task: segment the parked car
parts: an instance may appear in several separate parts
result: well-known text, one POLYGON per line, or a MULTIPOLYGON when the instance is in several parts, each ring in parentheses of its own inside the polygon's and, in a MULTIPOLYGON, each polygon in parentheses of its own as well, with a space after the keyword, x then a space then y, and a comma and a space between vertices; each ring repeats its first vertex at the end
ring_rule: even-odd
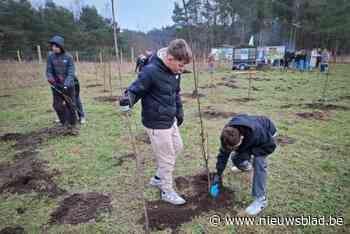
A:
POLYGON ((257 57, 257 48, 253 47, 243 47, 239 48, 234 48, 233 51, 233 57, 232 70, 246 70, 251 68, 252 67, 256 67, 257 65, 256 59, 257 57))

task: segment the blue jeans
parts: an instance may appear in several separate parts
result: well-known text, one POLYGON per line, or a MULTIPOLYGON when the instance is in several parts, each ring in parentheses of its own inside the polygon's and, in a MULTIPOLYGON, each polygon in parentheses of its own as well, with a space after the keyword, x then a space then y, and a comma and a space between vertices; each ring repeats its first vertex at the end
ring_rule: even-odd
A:
POLYGON ((85 118, 85 114, 83 108, 80 96, 80 86, 78 82, 76 85, 75 83, 75 96, 76 106, 78 110, 78 113, 79 119, 85 118))
MULTIPOLYGON (((254 171, 252 189, 252 196, 257 197, 255 198, 262 197, 266 197, 266 191, 267 171, 267 162, 266 157, 262 156, 258 157, 254 157, 253 160, 253 165, 254 171)), ((240 169, 240 167, 241 169, 243 164, 246 164, 247 160, 243 161, 232 159, 233 162, 236 167, 240 169)))
POLYGON ((322 72, 322 73, 327 71, 328 69, 328 64, 324 63, 321 63, 320 66, 320 72, 322 72))

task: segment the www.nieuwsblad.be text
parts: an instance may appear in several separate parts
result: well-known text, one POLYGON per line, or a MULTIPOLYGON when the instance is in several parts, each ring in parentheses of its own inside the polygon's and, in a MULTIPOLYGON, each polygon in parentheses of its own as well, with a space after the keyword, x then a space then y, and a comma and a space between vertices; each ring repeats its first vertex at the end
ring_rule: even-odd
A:
POLYGON ((261 225, 284 226, 309 226, 307 225, 314 226, 340 226, 344 225, 344 218, 342 217, 323 216, 315 217, 311 216, 283 217, 284 216, 278 217, 274 216, 258 217, 240 217, 222 216, 215 214, 210 217, 209 220, 210 225, 212 226, 243 225, 261 225))

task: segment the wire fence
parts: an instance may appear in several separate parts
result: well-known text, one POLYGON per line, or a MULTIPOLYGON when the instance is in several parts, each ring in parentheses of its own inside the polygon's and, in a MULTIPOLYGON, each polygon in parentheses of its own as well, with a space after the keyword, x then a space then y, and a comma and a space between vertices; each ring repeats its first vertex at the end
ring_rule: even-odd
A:
MULTIPOLYGON (((35 62, 44 63, 49 55, 49 52, 47 48, 42 49, 37 45, 37 51, 31 50, 11 50, 6 52, 6 56, 0 54, 0 62, 16 62, 20 63, 25 62, 35 62)), ((81 62, 98 63, 111 62, 116 61, 115 56, 111 50, 107 50, 103 49, 101 50, 96 49, 88 51, 66 51, 71 54, 75 62, 81 62)), ((119 56, 121 64, 128 63, 135 63, 137 58, 131 51, 126 52, 122 50, 119 50, 120 52, 119 56)), ((340 56, 332 56, 331 63, 350 64, 350 55, 342 55, 340 56)), ((203 53, 196 57, 197 62, 200 64, 205 64, 207 59, 208 55, 203 53)), ((229 64, 231 61, 219 61, 219 63, 225 63, 229 64)))

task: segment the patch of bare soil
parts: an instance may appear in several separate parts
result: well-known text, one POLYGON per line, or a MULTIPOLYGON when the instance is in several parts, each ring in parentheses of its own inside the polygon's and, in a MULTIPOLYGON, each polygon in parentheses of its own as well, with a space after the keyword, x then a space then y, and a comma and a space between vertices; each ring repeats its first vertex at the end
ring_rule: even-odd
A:
MULTIPOLYGON (((173 232, 176 232, 177 228, 184 223, 189 222, 194 218, 202 214, 212 210, 221 211, 227 208, 231 208, 234 204, 234 191, 224 187, 219 197, 215 199, 208 194, 208 179, 206 174, 197 174, 199 175, 184 177, 178 177, 174 179, 179 192, 184 198, 186 200, 186 204, 179 206, 172 205, 161 200, 151 201, 147 202, 147 206, 150 228, 153 231, 157 231, 164 230, 168 228, 172 229, 173 232)), ((144 219, 140 219, 139 223, 144 223, 144 219)))
POLYGON ((28 152, 23 152, 13 164, 0 164, 0 193, 8 192, 9 193, 17 193, 21 194, 25 193, 36 192, 41 195, 46 195, 50 197, 56 197, 63 194, 65 191, 59 188, 52 179, 57 173, 51 173, 45 170, 44 162, 35 158, 32 153, 28 152))
POLYGON ((220 82, 216 84, 219 86, 225 86, 233 89, 237 89, 240 87, 234 84, 235 83, 227 82, 220 82))
POLYGON ((7 94, 5 95, 0 95, 0 98, 5 98, 10 97, 12 96, 7 94))
POLYGON ((230 112, 220 111, 216 110, 209 106, 207 109, 203 110, 202 111, 202 117, 207 119, 224 118, 230 118, 238 114, 234 112, 230 112))
POLYGON ((112 208, 111 201, 111 197, 100 193, 94 192, 90 192, 88 193, 77 193, 65 198, 65 199, 60 202, 58 207, 51 215, 50 223, 69 224, 74 224, 85 223, 98 218, 101 213, 111 212, 112 208))
POLYGON ((319 102, 315 102, 316 103, 293 104, 287 104, 280 106, 283 109, 287 109, 293 107, 297 107, 314 109, 318 109, 324 111, 337 110, 341 110, 346 111, 350 110, 350 107, 346 106, 339 105, 319 102))
POLYGON ((217 86, 214 84, 205 84, 207 85, 199 86, 199 88, 204 89, 216 88, 217 86))
POLYGON ((276 139, 278 144, 282 146, 284 146, 290 144, 294 144, 296 141, 296 139, 290 137, 285 135, 281 135, 276 137, 278 138, 276 139))
MULTIPOLYGON (((345 96, 341 96, 337 98, 337 99, 341 101, 342 100, 350 100, 350 95, 346 96, 345 94, 345 96)), ((345 87, 344 86, 344 88, 345 88, 345 87)))
POLYGON ((234 80, 236 78, 234 77, 222 77, 221 80, 232 83, 236 83, 238 81, 234 80))
POLYGON ((270 81, 272 80, 268 78, 254 77, 255 78, 251 78, 251 80, 258 81, 270 81))
POLYGON ((258 88, 254 86, 252 86, 252 90, 255 91, 261 91, 263 89, 259 88, 258 88))
POLYGON ((181 93, 181 96, 187 98, 197 98, 197 96, 202 97, 206 97, 206 95, 201 93, 197 93, 195 90, 191 93, 181 93))
POLYGON ((298 117, 310 120, 328 120, 329 118, 329 113, 327 112, 316 111, 314 112, 299 112, 295 114, 298 116, 298 117))
POLYGON ((90 84, 92 85, 87 85, 86 88, 91 88, 104 86, 101 84, 90 84))
POLYGON ((26 233, 23 227, 22 227, 18 225, 17 226, 13 226, 5 227, 4 229, 0 230, 0 234, 26 234, 26 233))
POLYGON ((116 161, 117 162, 113 165, 116 166, 121 166, 125 163, 124 162, 131 160, 135 160, 136 158, 134 154, 125 154, 127 155, 123 155, 120 157, 115 157, 116 161))
POLYGON ((0 137, 0 141, 16 141, 16 143, 12 146, 16 149, 35 149, 38 145, 43 143, 50 139, 61 136, 72 135, 72 131, 66 128, 60 127, 53 127, 49 128, 45 128, 35 131, 23 134, 17 133, 8 133, 1 136, 0 137))
POLYGON ((227 101, 231 102, 232 101, 244 103, 243 102, 255 101, 257 99, 253 98, 230 98, 232 99, 227 99, 227 101))
POLYGON ((115 102, 120 100, 120 96, 98 96, 100 97, 96 97, 93 99, 99 102, 115 102))
POLYGON ((329 104, 318 102, 316 103, 305 103, 304 106, 308 108, 317 109, 325 111, 332 110, 342 110, 346 111, 350 110, 350 107, 338 105, 333 104, 329 104))

